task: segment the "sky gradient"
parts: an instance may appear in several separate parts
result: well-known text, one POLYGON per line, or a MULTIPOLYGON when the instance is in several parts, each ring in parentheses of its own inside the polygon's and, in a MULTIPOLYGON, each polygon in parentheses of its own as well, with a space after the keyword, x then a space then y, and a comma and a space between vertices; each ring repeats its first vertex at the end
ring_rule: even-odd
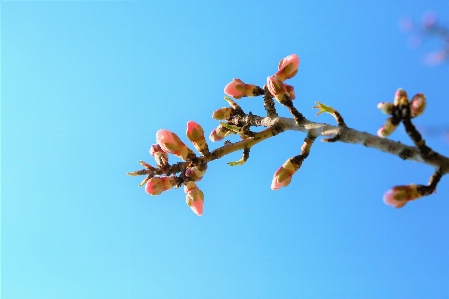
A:
MULTIPOLYGON (((2 1, 1 5, 1 297, 5 299, 46 298, 449 298, 449 182, 444 176, 434 195, 408 204, 401 210, 383 204, 382 196, 390 187, 412 183, 427 184, 433 168, 357 145, 316 143, 289 187, 274 191, 269 188, 274 173, 288 158, 297 155, 305 134, 298 132, 286 132, 254 147, 246 165, 230 168, 226 162, 239 160, 240 152, 210 163, 206 175, 198 185, 205 195, 204 215, 198 218, 186 204, 183 189, 172 190, 153 198, 137 187, 141 178, 128 177, 124 172, 141 169, 138 159, 155 165, 147 150, 155 141, 155 132, 162 128, 175 132, 185 141, 186 122, 192 119, 202 125, 207 134, 219 124, 210 117, 215 109, 226 106, 222 88, 234 78, 262 86, 268 77, 276 72, 279 59, 296 52, 301 60, 298 74, 288 82, 296 89, 295 105, 309 120, 334 124, 334 119, 328 115, 314 116, 315 100, 332 106, 342 114, 349 127, 374 134, 387 118, 376 108, 377 102, 392 101, 397 88, 402 87, 411 95, 424 92, 429 103, 424 114, 415 120, 416 126, 441 128, 449 126, 449 65, 430 67, 422 62, 426 53, 438 49, 438 41, 428 39, 419 50, 407 47, 408 34, 399 30, 400 19, 409 16, 418 21, 428 9, 436 10, 440 21, 449 27, 449 1, 378 1, 248 1, 243 3, 235 1, 115 1, 2 1)), ((423 135, 431 147, 447 157, 449 144, 442 135, 429 132, 423 135)), ((261 97, 238 100, 244 111, 264 115, 261 97)), ((389 138, 412 144, 401 126, 389 138)), ((279 115, 289 117, 288 110, 278 106, 279 115)), ((208 143, 212 150, 223 144, 208 143)))

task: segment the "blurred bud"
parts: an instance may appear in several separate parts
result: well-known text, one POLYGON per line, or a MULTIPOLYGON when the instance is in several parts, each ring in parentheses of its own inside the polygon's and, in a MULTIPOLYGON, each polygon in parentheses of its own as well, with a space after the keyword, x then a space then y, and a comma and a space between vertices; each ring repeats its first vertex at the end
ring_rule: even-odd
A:
POLYGON ((417 185, 411 184, 406 186, 396 186, 389 190, 385 193, 383 199, 386 204, 394 206, 396 208, 400 208, 404 206, 408 201, 416 199, 422 197, 418 190, 417 185))
POLYGON ((159 144, 153 144, 150 148, 149 152, 155 159, 158 166, 168 165, 168 154, 162 150, 162 149, 159 144))
POLYGON ((377 135, 380 137, 384 138, 392 134, 396 128, 397 128, 398 124, 393 124, 392 119, 393 118, 388 118, 383 126, 377 131, 377 135))
POLYGON ((295 76, 298 71, 298 69, 300 61, 297 55, 296 54, 292 54, 280 60, 278 67, 278 71, 274 76, 278 78, 279 80, 284 81, 291 78, 295 76))
POLYGON ((290 96, 285 86, 281 80, 276 77, 272 76, 268 77, 267 78, 267 85, 268 89, 273 96, 275 97, 278 102, 282 103, 284 100, 284 96, 286 95, 290 96))
POLYGON ((175 182, 173 177, 153 177, 146 182, 145 191, 149 194, 154 196, 157 195, 161 194, 161 193, 170 189, 173 188, 175 182))
POLYGON ((292 163, 292 159, 288 159, 275 173, 272 181, 271 188, 272 190, 276 190, 282 187, 285 187, 289 185, 291 181, 293 174, 300 168, 301 164, 297 165, 292 163))
POLYGON ((186 134, 188 138, 193 144, 196 149, 200 152, 202 153, 203 151, 207 146, 207 144, 204 135, 204 131, 201 126, 197 123, 193 121, 188 121, 187 123, 187 127, 186 134))
POLYGON ((406 32, 413 30, 413 22, 412 18, 408 16, 408 17, 403 18, 399 21, 399 25, 400 29, 406 32))
POLYGON ((209 136, 209 138, 212 142, 216 142, 221 140, 231 133, 231 131, 220 124, 218 127, 213 130, 209 136))
POLYGON ((295 95, 294 87, 290 85, 286 84, 284 84, 285 87, 290 96, 290 99, 293 100, 296 98, 296 93, 295 95))
POLYGON ((422 19, 423 26, 426 28, 428 28, 436 24, 437 18, 437 16, 435 12, 433 11, 428 11, 423 14, 422 19))
POLYGON ((426 98, 424 94, 420 93, 419 93, 415 95, 411 101, 410 105, 410 109, 411 117, 416 117, 420 115, 424 112, 426 105, 426 98))
POLYGON ((164 152, 170 153, 180 158, 185 161, 186 160, 195 157, 195 155, 192 150, 187 147, 180 139, 176 134, 170 131, 164 129, 160 129, 162 130, 157 131, 156 136, 157 143, 158 143, 164 152))
POLYGON ((186 201, 187 205, 191 208, 193 212, 199 216, 201 216, 203 213, 204 199, 204 195, 202 191, 198 189, 197 185, 194 182, 190 181, 184 185, 184 190, 186 194, 186 201))
POLYGON ((393 112, 394 105, 392 103, 388 102, 382 102, 378 104, 377 107, 379 109, 385 114, 387 114, 391 115, 393 112))
POLYGON ((254 96, 255 96, 257 92, 257 88, 255 85, 251 84, 245 84, 242 80, 235 78, 231 82, 226 85, 224 89, 224 93, 229 95, 235 98, 235 99, 239 99, 243 97, 254 96))
POLYGON ((449 53, 449 51, 445 50, 441 50, 443 51, 432 52, 427 54, 424 60, 425 64, 429 66, 435 66, 439 65, 445 61, 448 57, 449 53))
POLYGON ((214 111, 212 115, 212 118, 216 120, 226 120, 230 118, 234 110, 233 108, 227 107, 222 107, 224 108, 220 108, 214 111))

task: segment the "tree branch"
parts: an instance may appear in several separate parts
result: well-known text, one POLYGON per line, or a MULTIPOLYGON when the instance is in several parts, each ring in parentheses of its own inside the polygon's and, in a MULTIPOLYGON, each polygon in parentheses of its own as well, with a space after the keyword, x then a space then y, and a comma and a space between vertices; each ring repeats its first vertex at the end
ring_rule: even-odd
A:
POLYGON ((303 119, 301 127, 297 125, 294 119, 281 117, 272 118, 268 117, 262 117, 255 115, 247 115, 243 116, 236 116, 228 121, 231 123, 247 122, 254 126, 261 126, 268 127, 276 124, 280 126, 284 131, 291 130, 304 132, 316 137, 321 136, 325 136, 340 135, 339 141, 351 144, 360 144, 370 148, 376 149, 399 157, 404 160, 412 160, 417 162, 426 164, 440 170, 443 175, 449 173, 449 158, 436 152, 429 156, 422 157, 419 149, 413 146, 409 146, 396 141, 376 136, 371 134, 347 127, 339 127, 323 123, 319 123, 313 122, 307 119, 303 119))

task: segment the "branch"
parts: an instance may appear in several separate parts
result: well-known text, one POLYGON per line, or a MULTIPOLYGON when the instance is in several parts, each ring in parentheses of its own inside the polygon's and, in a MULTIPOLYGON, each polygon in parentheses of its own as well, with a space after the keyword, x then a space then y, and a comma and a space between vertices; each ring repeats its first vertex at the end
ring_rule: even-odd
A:
POLYGON ((234 143, 226 140, 222 146, 210 152, 205 138, 203 128, 193 120, 187 123, 186 135, 195 148, 202 156, 198 157, 193 150, 186 146, 175 133, 162 129, 156 133, 157 144, 151 146, 150 153, 156 160, 157 168, 143 161, 138 161, 145 169, 127 173, 132 176, 147 175, 139 186, 145 185, 145 191, 152 195, 157 195, 174 187, 179 189, 183 184, 187 203, 194 213, 201 216, 203 211, 204 195, 194 183, 201 180, 207 169, 207 164, 241 149, 244 153, 239 161, 227 163, 231 166, 243 165, 247 161, 252 147, 265 140, 288 130, 299 131, 307 134, 302 145, 300 154, 288 159, 275 173, 270 188, 276 190, 289 185, 294 174, 299 170, 306 159, 316 138, 322 136, 324 142, 339 142, 358 144, 397 156, 404 160, 412 160, 432 166, 435 170, 427 185, 417 185, 395 186, 384 194, 384 202, 397 208, 403 207, 408 202, 434 193, 441 178, 449 172, 449 158, 434 151, 427 145, 419 132, 413 124, 412 119, 422 114, 426 106, 426 97, 419 92, 409 101, 407 93, 400 88, 395 92, 394 103, 385 102, 379 103, 378 108, 384 113, 390 115, 383 126, 377 132, 378 136, 356 130, 347 126, 342 115, 335 109, 317 101, 318 114, 329 113, 335 118, 337 126, 313 122, 307 119, 294 106, 295 92, 293 86, 283 83, 297 74, 299 63, 298 55, 293 54, 281 60, 276 74, 267 78, 267 84, 262 88, 253 84, 247 84, 239 79, 233 79, 224 89, 225 93, 236 98, 263 96, 263 102, 267 116, 263 117, 244 112, 240 106, 227 96, 224 97, 230 106, 221 108, 213 112, 212 117, 222 122, 209 134, 209 139, 214 142, 223 140, 229 134, 238 134, 242 140, 234 143), (415 146, 409 146, 384 138, 392 134, 401 122, 415 146), (273 98, 288 109, 293 118, 278 117, 273 98), (169 165, 168 154, 174 155, 185 161, 169 165), (261 132, 253 132, 250 127, 266 127, 261 132))
POLYGON ((301 127, 297 125, 294 119, 281 117, 272 118, 268 117, 262 117, 254 115, 245 115, 244 117, 236 116, 229 121, 232 123, 238 123, 247 122, 254 126, 261 126, 268 127, 277 124, 285 131, 291 130, 304 132, 316 137, 321 136, 325 136, 340 135, 339 141, 350 144, 360 144, 366 147, 376 149, 399 157, 404 160, 410 160, 429 165, 436 169, 440 169, 443 175, 449 173, 449 158, 436 152, 429 157, 422 157, 418 148, 412 146, 408 146, 400 142, 376 136, 371 134, 347 127, 342 127, 334 126, 329 124, 313 122, 307 119, 303 119, 301 127))

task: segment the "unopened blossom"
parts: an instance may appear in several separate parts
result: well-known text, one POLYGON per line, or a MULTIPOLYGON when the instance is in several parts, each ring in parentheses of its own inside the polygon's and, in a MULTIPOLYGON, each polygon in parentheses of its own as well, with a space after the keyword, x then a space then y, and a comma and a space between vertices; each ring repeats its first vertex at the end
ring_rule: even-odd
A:
POLYGON ((223 139, 228 135, 230 134, 230 130, 224 127, 221 124, 211 132, 209 136, 209 139, 213 142, 221 141, 223 139))
POLYGON ((194 181, 198 181, 201 180, 204 175, 206 171, 206 167, 204 167, 201 169, 200 169, 201 167, 193 166, 195 167, 187 167, 185 171, 185 175, 190 178, 194 181))
POLYGON ((383 126, 377 131, 377 135, 380 137, 384 138, 392 134, 397 127, 399 125, 393 123, 392 118, 388 118, 383 126))
POLYGON ((204 196, 203 192, 199 189, 195 183, 191 181, 188 181, 184 186, 184 190, 186 194, 186 201, 187 205, 191 208, 193 212, 199 216, 203 215, 204 200, 204 196))
POLYGON ((378 104, 377 107, 379 109, 385 114, 387 114, 391 115, 393 113, 393 109, 394 107, 393 103, 387 102, 382 102, 378 104))
POLYGON ((188 138, 193 144, 196 149, 200 152, 202 152, 207 146, 207 144, 204 135, 204 131, 202 127, 197 123, 193 121, 188 121, 187 123, 187 127, 186 134, 188 138))
POLYGON ((155 159, 158 166, 167 165, 168 163, 168 154, 164 151, 162 149, 159 144, 153 144, 150 148, 149 152, 155 159))
POLYGON ((277 101, 281 103, 284 102, 284 97, 286 96, 291 97, 282 81, 276 77, 272 76, 269 77, 267 77, 267 87, 271 94, 275 97, 277 101))
POLYGON ((278 71, 274 76, 278 78, 279 80, 284 81, 291 78, 295 76, 298 71, 298 69, 300 61, 297 55, 293 54, 281 59, 278 66, 278 71))
POLYGON ((212 118, 216 120, 226 120, 230 118, 234 110, 233 108, 229 107, 222 107, 224 108, 220 108, 214 111, 212 115, 212 118))
POLYGON ((301 165, 294 164, 292 163, 292 159, 288 159, 275 173, 272 181, 271 188, 272 190, 276 190, 282 187, 285 187, 289 185, 291 181, 293 174, 299 169, 301 165))
POLYGON ((169 189, 173 188, 175 182, 173 177, 153 177, 147 181, 145 188, 145 191, 149 194, 155 196, 153 195, 158 195, 165 191, 169 190, 169 189))
POLYGON ((196 156, 195 155, 192 150, 187 147, 180 139, 176 134, 170 131, 164 129, 160 129, 162 130, 157 131, 156 136, 157 143, 158 143, 164 152, 170 153, 184 160, 190 159, 196 156))
POLYGON ((383 199, 386 204, 394 206, 396 208, 400 208, 404 206, 408 201, 416 199, 422 197, 422 195, 418 190, 417 185, 412 184, 404 186, 396 186, 389 190, 385 193, 383 199))
POLYGON ((403 105, 407 105, 408 103, 408 97, 406 92, 401 88, 400 88, 395 92, 394 99, 394 105, 396 106, 403 105))
POLYGON ((424 111, 426 107, 426 98, 424 94, 420 93, 419 93, 415 95, 411 101, 410 106, 410 111, 411 117, 416 117, 422 114, 424 111))
POLYGON ((245 84, 242 80, 235 78, 231 82, 226 85, 224 89, 224 93, 233 97, 236 99, 239 99, 243 97, 255 96, 258 90, 256 86, 252 84, 245 84))
POLYGON ((290 85, 286 84, 284 84, 285 87, 290 96, 290 99, 293 100, 296 98, 296 93, 295 95, 294 87, 290 85))

